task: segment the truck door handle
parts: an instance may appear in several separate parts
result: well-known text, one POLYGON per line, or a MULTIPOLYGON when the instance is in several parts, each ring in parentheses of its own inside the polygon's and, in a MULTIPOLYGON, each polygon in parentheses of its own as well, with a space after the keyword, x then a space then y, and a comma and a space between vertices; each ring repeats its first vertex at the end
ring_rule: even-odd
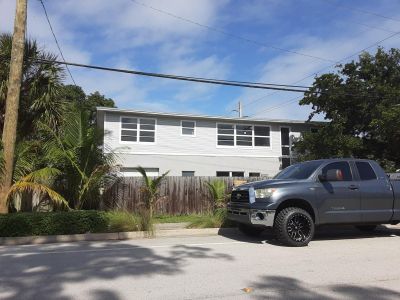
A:
POLYGON ((351 190, 358 190, 358 186, 354 185, 350 185, 348 188, 351 190))

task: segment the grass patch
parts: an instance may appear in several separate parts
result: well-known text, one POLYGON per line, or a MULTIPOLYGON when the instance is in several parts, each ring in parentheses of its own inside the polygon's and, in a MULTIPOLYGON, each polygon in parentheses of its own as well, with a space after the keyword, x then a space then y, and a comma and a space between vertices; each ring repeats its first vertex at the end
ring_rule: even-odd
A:
POLYGON ((215 214, 200 214, 178 215, 175 216, 171 215, 160 215, 155 217, 155 223, 180 223, 185 222, 190 223, 187 228, 211 228, 228 227, 232 227, 235 225, 226 219, 225 210, 218 209, 215 214))
POLYGON ((195 222, 201 219, 205 215, 192 214, 188 214, 190 215, 159 215, 154 217, 154 222, 157 223, 178 223, 187 222, 192 223, 190 222, 195 222))
POLYGON ((228 220, 227 220, 216 214, 210 214, 208 215, 204 215, 200 218, 192 222, 191 223, 188 227, 189 228, 220 228, 220 227, 224 228, 233 227, 234 225, 233 223, 228 220))

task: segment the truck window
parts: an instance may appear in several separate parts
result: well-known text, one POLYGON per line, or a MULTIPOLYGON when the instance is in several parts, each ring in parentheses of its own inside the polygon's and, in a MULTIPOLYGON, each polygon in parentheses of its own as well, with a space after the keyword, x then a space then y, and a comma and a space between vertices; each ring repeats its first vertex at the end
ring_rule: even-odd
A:
POLYGON ((373 169, 369 163, 367 162, 356 162, 356 166, 361 180, 373 180, 377 179, 377 177, 373 169))
POLYGON ((314 172, 322 163, 321 161, 310 161, 308 162, 300 163, 293 165, 290 166, 286 168, 277 174, 274 178, 275 179, 294 179, 292 180, 299 179, 297 180, 305 179, 309 178, 314 172))
POLYGON ((352 181, 352 175, 349 163, 344 161, 342 162, 337 162, 331 163, 325 166, 322 170, 322 174, 325 175, 326 175, 328 170, 337 169, 341 171, 341 177, 342 175, 341 181, 352 181))

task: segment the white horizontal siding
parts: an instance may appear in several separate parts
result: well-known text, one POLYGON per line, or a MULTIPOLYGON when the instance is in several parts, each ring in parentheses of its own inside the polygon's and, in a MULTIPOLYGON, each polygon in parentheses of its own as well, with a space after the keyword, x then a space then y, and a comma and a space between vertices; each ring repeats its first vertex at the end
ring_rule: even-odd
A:
POLYGON ((133 168, 139 165, 145 168, 159 168, 159 174, 169 171, 169 175, 174 176, 181 176, 182 171, 194 171, 196 176, 216 176, 216 171, 235 171, 244 172, 247 177, 250 171, 260 173, 266 176, 273 176, 279 171, 280 163, 278 158, 267 158, 257 157, 253 158, 249 157, 227 157, 203 156, 178 156, 162 155, 144 154, 140 155, 130 154, 119 154, 119 163, 127 168, 133 168))
MULTIPOLYGON (((120 142, 120 116, 142 117, 134 114, 123 114, 115 112, 107 112, 105 116, 104 129, 106 134, 104 139, 105 149, 111 149, 118 153, 133 154, 176 155, 190 156, 191 155, 225 157, 223 156, 240 157, 263 157, 278 158, 281 154, 280 127, 287 124, 270 123, 266 122, 262 125, 270 126, 270 147, 221 147, 217 146, 217 138, 216 123, 232 123, 223 121, 219 122, 212 120, 196 120, 196 136, 181 136, 181 118, 160 116, 156 118, 157 122, 156 129, 156 142, 143 144, 139 143, 134 143, 120 142)), ((291 136, 298 136, 301 131, 308 130, 307 124, 291 124, 291 136)), ((243 124, 253 124, 244 120, 243 124)), ((238 124, 237 122, 231 124, 238 124)))

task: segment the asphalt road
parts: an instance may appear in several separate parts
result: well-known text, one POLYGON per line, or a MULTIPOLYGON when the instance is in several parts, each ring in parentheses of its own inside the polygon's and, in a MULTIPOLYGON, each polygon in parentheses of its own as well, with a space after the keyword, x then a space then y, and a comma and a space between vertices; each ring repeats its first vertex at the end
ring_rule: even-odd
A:
POLYGON ((363 234, 344 226, 319 230, 317 238, 304 248, 291 248, 275 245, 268 231, 261 239, 249 240, 240 235, 181 238, 166 238, 124 241, 88 242, 24 246, 0 246, 0 299, 164 299, 351 299, 400 299, 400 227, 380 228, 376 234, 363 234))

